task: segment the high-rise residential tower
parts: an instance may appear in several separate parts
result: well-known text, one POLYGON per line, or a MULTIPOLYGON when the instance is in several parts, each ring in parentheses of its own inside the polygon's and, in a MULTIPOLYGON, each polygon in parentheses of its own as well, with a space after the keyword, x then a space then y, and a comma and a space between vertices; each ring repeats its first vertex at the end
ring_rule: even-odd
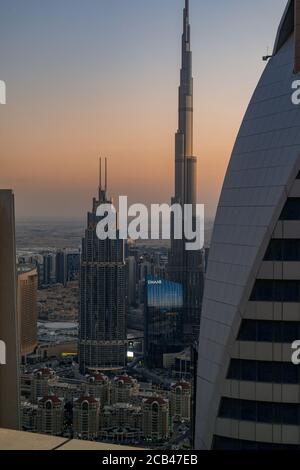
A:
POLYGON ((300 79, 300 0, 290 0, 279 27, 273 52, 251 100, 240 129, 226 175, 217 212, 208 261, 202 309, 198 358, 197 410, 195 431, 196 449, 300 449, 300 366, 294 365, 292 358, 292 342, 300 340, 300 107, 292 102, 293 82, 300 79))
POLYGON ((92 211, 88 213, 87 226, 82 244, 81 270, 80 277, 80 313, 79 336, 79 358, 80 370, 83 374, 90 370, 104 370, 124 367, 126 363, 126 326, 125 322, 126 304, 126 267, 124 259, 124 241, 118 238, 114 240, 109 239, 101 240, 97 237, 96 230, 97 224, 101 219, 96 213, 99 205, 112 203, 107 196, 107 166, 105 160, 105 184, 103 189, 101 177, 101 161, 100 165, 99 199, 94 198, 92 211))
MULTIPOLYGON (((175 140, 175 195, 172 200, 172 204, 180 204, 183 209, 186 204, 194 205, 194 218, 197 199, 197 159, 193 154, 193 93, 192 60, 189 14, 189 0, 185 0, 185 6, 183 14, 182 59, 179 92, 179 122, 175 140)), ((168 271, 171 281, 183 284, 184 306, 183 312, 184 318, 183 339, 184 343, 188 344, 198 337, 200 318, 203 281, 202 251, 187 251, 186 246, 186 239, 176 240, 174 236, 174 225, 172 231, 172 243, 169 258, 168 271)))
POLYGON ((14 197, 12 190, 0 190, 0 330, 1 352, 4 344, 5 361, 0 360, 0 427, 19 429, 19 422, 19 331, 17 314, 16 293, 16 265, 15 232, 14 197))
POLYGON ((30 265, 22 264, 17 267, 17 306, 20 329, 20 340, 21 356, 25 356, 32 353, 37 345, 37 321, 38 317, 37 310, 37 298, 38 276, 36 267, 30 265))

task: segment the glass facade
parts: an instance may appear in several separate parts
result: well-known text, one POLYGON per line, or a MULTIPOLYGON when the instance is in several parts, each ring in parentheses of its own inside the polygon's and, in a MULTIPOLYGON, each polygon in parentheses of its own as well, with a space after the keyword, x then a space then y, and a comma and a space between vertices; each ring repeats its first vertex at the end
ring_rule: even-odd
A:
POLYGON ((284 444, 267 443, 255 441, 250 441, 228 438, 216 435, 214 436, 213 449, 216 450, 232 450, 255 451, 260 450, 264 451, 283 450, 300 450, 300 445, 288 445, 284 444))
POLYGON ((290 362, 280 362, 272 361, 274 362, 232 359, 229 368, 227 378, 231 380, 280 384, 291 384, 296 385, 300 383, 300 368, 290 362))
POLYGON ((237 340, 240 341, 269 342, 290 344, 294 342, 296 338, 300 338, 300 322, 268 321, 243 319, 237 340))
POLYGON ((228 398, 222 398, 219 413, 219 417, 243 421, 247 421, 259 423, 285 425, 296 426, 300 425, 300 404, 267 402, 234 399, 228 398))
POLYGON ((293 302, 296 303, 300 302, 300 280, 263 280, 259 279, 256 282, 251 295, 250 301, 273 302, 284 302, 289 303, 293 302))
POLYGON ((163 364, 164 354, 180 352, 183 348, 182 337, 182 324, 183 320, 182 316, 183 308, 183 289, 181 284, 176 283, 162 279, 150 277, 146 279, 145 294, 145 358, 146 364, 150 367, 163 368, 163 364))
POLYGON ((300 261, 300 240, 296 239, 272 239, 269 246, 264 259, 266 261, 300 261))
POLYGON ((294 198, 288 198, 280 217, 280 220, 287 220, 285 221, 292 220, 300 220, 300 200, 299 196, 294 198))

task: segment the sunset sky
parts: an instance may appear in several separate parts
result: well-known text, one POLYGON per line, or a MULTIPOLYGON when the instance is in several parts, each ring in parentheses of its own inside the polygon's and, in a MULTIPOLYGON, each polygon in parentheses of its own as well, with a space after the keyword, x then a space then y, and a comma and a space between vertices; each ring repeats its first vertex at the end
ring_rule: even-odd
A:
MULTIPOLYGON (((97 189, 98 155, 109 158, 109 192, 116 199, 119 195, 128 195, 131 202, 168 202, 173 192, 174 135, 177 128, 177 99, 178 93, 183 0, 0 0, 0 79, 7 82, 7 105, 0 105, 0 187, 15 189, 17 216, 83 218, 97 189)), ((191 0, 191 14, 195 113, 194 134, 194 152, 198 157, 198 172, 199 202, 205 203, 208 217, 214 214, 226 168, 240 123, 251 95, 265 65, 260 58, 272 49, 279 21, 287 0, 219 0, 213 1, 191 0)))

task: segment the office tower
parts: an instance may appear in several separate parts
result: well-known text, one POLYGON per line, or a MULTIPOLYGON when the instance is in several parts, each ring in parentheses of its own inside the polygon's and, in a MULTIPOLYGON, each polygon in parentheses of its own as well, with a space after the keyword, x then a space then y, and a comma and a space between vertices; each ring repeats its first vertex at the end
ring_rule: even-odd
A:
POLYGON ((183 318, 183 292, 182 285, 166 280, 151 277, 147 279, 145 289, 144 314, 145 361, 147 366, 151 368, 164 368, 164 358, 169 354, 179 352, 184 348, 183 344, 182 331, 184 319, 183 318))
POLYGON ((143 432, 145 439, 157 442, 169 439, 170 428, 169 430, 169 400, 159 397, 152 397, 143 400, 142 407, 142 426, 143 432))
POLYGON ((83 375, 89 370, 123 368, 126 364, 126 326, 125 322, 126 304, 126 266, 124 260, 123 240, 118 239, 114 240, 109 239, 101 240, 97 237, 96 228, 100 218, 96 214, 97 209, 100 204, 110 204, 107 194, 107 166, 105 160, 105 184, 103 189, 101 177, 101 161, 100 165, 99 192, 98 199, 94 198, 92 211, 88 213, 87 226, 82 244, 81 270, 80 281, 80 312, 79 335, 79 358, 80 370, 83 375))
POLYGON ((253 95, 240 129, 225 179, 218 208, 209 256, 204 295, 199 345, 196 432, 196 448, 237 449, 300 449, 300 368, 292 364, 292 341, 300 339, 300 179, 300 119, 299 108, 293 104, 291 98, 293 81, 299 78, 298 58, 300 54, 298 38, 300 31, 300 1, 289 1, 279 28, 273 53, 253 95))
POLYGON ((80 270, 80 251, 76 252, 67 253, 67 281, 73 281, 79 278, 80 270))
POLYGON ((73 409, 73 417, 74 437, 77 438, 89 440, 93 440, 97 438, 99 433, 99 426, 100 404, 98 400, 93 397, 87 395, 81 397, 75 401, 73 409))
MULTIPOLYGON (((179 92, 179 123, 175 141, 175 195, 172 200, 172 204, 181 204, 182 210, 187 203, 194 206, 194 228, 195 226, 195 206, 197 202, 197 158, 193 156, 193 93, 192 60, 189 17, 189 0, 186 0, 183 17, 182 54, 182 63, 179 92)), ((175 240, 174 224, 177 220, 173 220, 171 247, 169 258, 168 271, 170 280, 183 284, 184 302, 184 314, 183 337, 186 344, 191 344, 198 336, 200 320, 203 283, 202 251, 187 251, 186 246, 186 240, 184 236, 181 240, 175 240)))
POLYGON ((175 384, 171 387, 170 396, 170 413, 173 420, 180 422, 183 420, 190 421, 191 415, 191 408, 192 388, 190 382, 182 381, 175 384))
POLYGON ((128 403, 132 397, 134 395, 138 393, 139 387, 137 380, 125 374, 121 376, 116 376, 113 380, 111 386, 111 404, 120 403, 128 403))
POLYGON ((62 284, 62 285, 66 286, 68 278, 67 265, 67 256, 65 252, 61 250, 56 253, 56 259, 55 263, 56 267, 56 283, 62 284))
POLYGON ((55 273, 55 259, 53 255, 51 254, 45 254, 43 257, 43 285, 45 286, 49 286, 54 283, 55 283, 56 278, 55 273))
POLYGON ((17 307, 20 330, 20 340, 21 356, 25 356, 34 352, 37 345, 37 296, 38 280, 37 269, 30 265, 23 264, 18 266, 17 271, 17 307))
POLYGON ((20 424, 19 403, 19 332, 16 301, 16 265, 15 232, 14 198, 12 190, 0 190, 0 349, 2 353, 0 363, 0 427, 18 429, 20 424))
POLYGON ((63 401, 57 397, 53 395, 54 396, 46 396, 38 401, 37 418, 37 432, 43 434, 55 435, 57 436, 62 435, 64 427, 64 405, 63 401))
POLYGON ((128 299, 128 304, 132 306, 136 305, 136 269, 137 269, 136 265, 136 261, 134 256, 130 256, 126 259, 127 273, 127 277, 128 299))

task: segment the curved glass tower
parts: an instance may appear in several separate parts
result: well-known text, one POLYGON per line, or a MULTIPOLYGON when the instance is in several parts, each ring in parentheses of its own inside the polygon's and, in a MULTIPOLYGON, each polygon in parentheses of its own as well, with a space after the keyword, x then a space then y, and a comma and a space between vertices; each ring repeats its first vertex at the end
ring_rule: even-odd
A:
POLYGON ((229 165, 219 203, 211 245, 205 285, 200 332, 197 393, 196 449, 261 449, 300 448, 300 367, 292 364, 291 342, 300 338, 300 106, 295 106, 291 101, 293 81, 300 78, 299 69, 300 1, 289 1, 279 28, 273 53, 254 93, 241 126, 229 165))

